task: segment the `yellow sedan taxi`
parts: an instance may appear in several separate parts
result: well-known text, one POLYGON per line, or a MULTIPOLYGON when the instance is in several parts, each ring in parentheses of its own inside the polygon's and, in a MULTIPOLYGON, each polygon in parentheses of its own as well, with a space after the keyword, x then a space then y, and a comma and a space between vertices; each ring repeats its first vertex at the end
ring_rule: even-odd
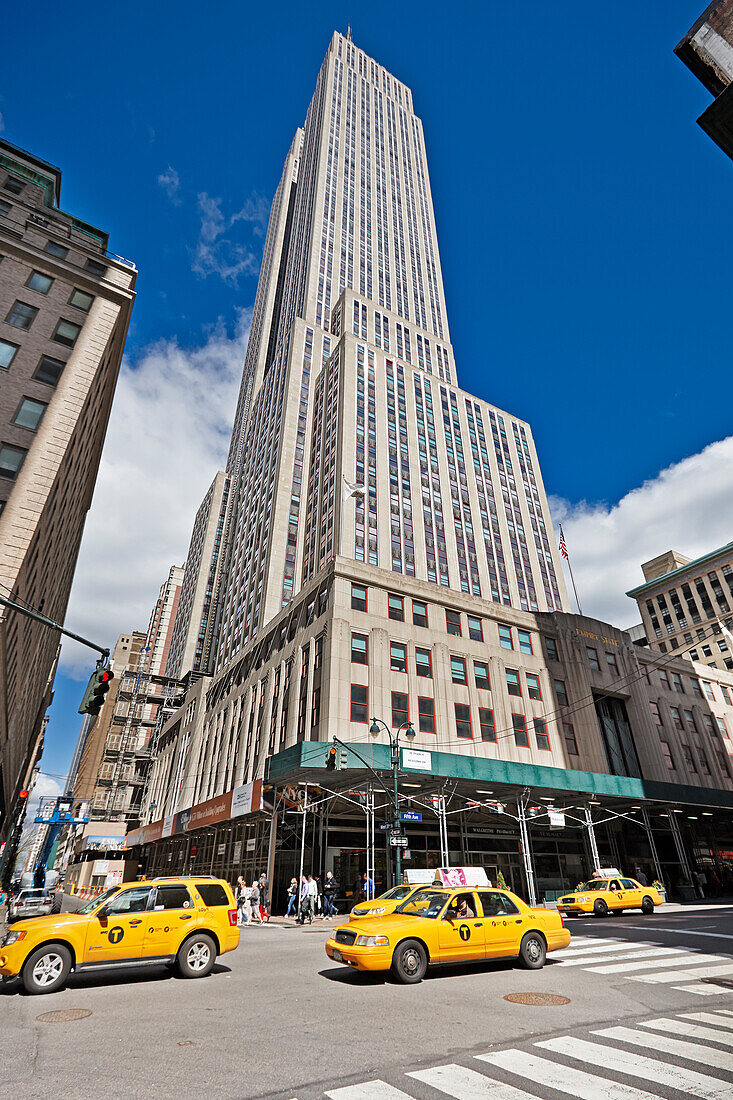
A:
POLYGON ((17 921, 0 940, 0 975, 5 981, 20 976, 27 991, 32 994, 52 993, 64 984, 70 971, 80 972, 145 965, 174 965, 182 977, 203 977, 210 972, 218 955, 235 949, 240 941, 236 907, 229 883, 206 876, 161 878, 110 888, 75 912, 17 921))
POLYGON ((408 885, 402 885, 394 887, 378 897, 369 901, 360 904, 351 910, 349 919, 353 921, 362 919, 366 917, 381 917, 393 913, 398 906, 415 892, 420 887, 408 885))
POLYGON ((643 914, 648 915, 654 912, 655 906, 663 904, 663 899, 656 888, 642 885, 637 881, 619 876, 594 878, 578 887, 576 891, 557 900, 557 907, 559 911, 570 915, 593 914, 597 917, 606 917, 610 912, 621 913, 626 909, 641 909, 643 914))
POLYGON ((518 957, 525 968, 536 969, 543 966, 547 952, 567 947, 570 942, 570 934, 563 924, 562 916, 554 911, 530 907, 512 892, 495 889, 449 889, 441 887, 419 887, 391 913, 373 919, 365 918, 337 927, 325 945, 327 955, 333 960, 363 971, 391 971, 399 981, 412 985, 422 979, 429 965, 445 963, 452 964, 494 958, 518 957))

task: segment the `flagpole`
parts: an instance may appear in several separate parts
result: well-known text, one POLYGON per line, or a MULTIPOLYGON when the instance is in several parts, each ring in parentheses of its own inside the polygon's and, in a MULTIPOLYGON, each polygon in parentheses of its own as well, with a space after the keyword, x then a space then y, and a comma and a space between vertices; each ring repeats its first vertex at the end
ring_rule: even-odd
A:
POLYGON ((560 534, 560 548, 564 558, 567 562, 570 576, 578 610, 581 615, 583 614, 582 609, 577 590, 564 536, 561 523, 559 526, 560 534))

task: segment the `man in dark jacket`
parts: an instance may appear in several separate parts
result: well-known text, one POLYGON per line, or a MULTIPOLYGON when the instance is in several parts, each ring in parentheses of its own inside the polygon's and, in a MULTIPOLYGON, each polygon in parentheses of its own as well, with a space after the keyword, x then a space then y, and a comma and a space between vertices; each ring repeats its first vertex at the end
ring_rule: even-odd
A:
POLYGON ((328 871, 322 882, 322 887, 324 902, 325 914, 325 918, 329 919, 338 915, 335 905, 335 900, 338 890, 338 885, 331 871, 328 871))

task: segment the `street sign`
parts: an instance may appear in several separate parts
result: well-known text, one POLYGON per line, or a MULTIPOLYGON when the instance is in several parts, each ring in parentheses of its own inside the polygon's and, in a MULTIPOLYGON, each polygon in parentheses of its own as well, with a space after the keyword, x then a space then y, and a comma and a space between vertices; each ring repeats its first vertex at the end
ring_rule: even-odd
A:
POLYGON ((396 847, 407 848, 408 841, 406 836, 401 836, 391 835, 389 838, 390 845, 396 847))
POLYGON ((392 827, 392 822, 379 822, 379 829, 382 831, 389 831, 392 827))
POLYGON ((390 826, 390 836, 405 836, 401 826, 390 826))
POLYGON ((417 822, 422 822, 422 814, 417 812, 407 811, 405 812, 400 812, 400 818, 402 821, 417 822))

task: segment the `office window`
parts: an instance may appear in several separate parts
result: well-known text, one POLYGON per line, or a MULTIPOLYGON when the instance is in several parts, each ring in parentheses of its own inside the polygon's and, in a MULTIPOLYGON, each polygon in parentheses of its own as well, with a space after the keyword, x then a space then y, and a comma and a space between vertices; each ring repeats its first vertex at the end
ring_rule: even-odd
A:
POLYGON ((55 386, 57 383, 63 371, 65 364, 61 361, 55 359, 44 354, 41 359, 34 375, 34 380, 47 384, 55 386))
POLYGON ((351 684, 351 698, 350 721, 355 722, 366 723, 368 720, 368 690, 365 685, 351 684))
POLYGON ((526 678, 528 695, 530 699, 541 701, 542 697, 540 684, 538 675, 529 673, 526 673, 526 678))
POLYGON ((586 651, 589 664, 591 668, 596 671, 600 671, 600 665, 597 651, 594 647, 587 646, 586 651))
POLYGON ((517 634, 520 652, 524 654, 531 655, 533 654, 533 649, 531 636, 528 631, 518 629, 517 634))
POLYGON ((708 760, 705 751, 698 745, 697 748, 700 764, 701 771, 706 775, 711 775, 711 772, 708 760))
POLYGON ((29 330, 38 313, 38 309, 26 303, 16 300, 6 318, 7 323, 25 330, 29 330))
POLYGON ((529 748, 529 743, 525 715, 514 713, 512 715, 512 722, 513 726, 515 743, 517 747, 524 747, 529 748))
POLYGON ((0 476, 12 480, 15 478, 22 465, 27 452, 26 450, 7 444, 0 444, 0 476))
POLYGON ((432 678, 432 670, 431 651, 427 649, 416 648, 415 652, 416 660, 416 672, 419 677, 423 677, 432 678))
MULTIPOLYGON (((695 679, 691 680, 693 694, 702 699, 703 693, 699 681, 695 679)), ((692 650, 689 655, 692 656, 692 650)))
POLYGON ((712 716, 709 714, 704 714, 703 717, 705 728, 709 735, 713 737, 715 736, 715 727, 712 716))
POLYGON ((398 621, 404 621, 404 598, 401 596, 390 594, 388 596, 388 617, 393 620, 398 621))
POLYGON ((548 659, 555 661, 559 661, 559 657, 556 640, 552 638, 547 637, 543 640, 545 641, 545 646, 548 659))
POLYGON ((521 696, 522 693, 520 684, 518 670, 507 669, 505 670, 508 694, 511 696, 521 696))
POLYGON ((23 191, 25 187, 25 183, 21 180, 15 177, 8 175, 3 185, 3 189, 15 195, 20 195, 23 191))
POLYGON ((673 721, 673 725, 679 730, 684 731, 685 728, 682 720, 679 708, 671 705, 670 710, 673 721))
POLYGON ((108 266, 92 259, 87 259, 85 266, 86 270, 92 275, 98 278, 104 277, 108 269, 108 266))
POLYGON ((403 644, 392 642, 390 644, 390 666, 392 671, 403 672, 407 672, 406 650, 406 646, 403 644))
POLYGON ((454 703, 457 737, 464 739, 472 739, 472 730, 469 705, 454 703))
POLYGON ((367 587, 352 583, 351 588, 351 608, 356 610, 367 611, 367 587))
POLYGON ((393 691, 391 695, 392 725, 393 731, 409 722, 408 694, 393 691))
POLYGON ((566 749, 569 755, 579 755, 578 750, 577 742, 574 731, 574 727, 571 723, 563 722, 563 733, 566 749))
POLYGON ((4 200, 0 199, 0 217, 5 217, 9 214, 12 209, 12 204, 4 200))
POLYGON ((696 774, 697 770, 689 745, 683 743, 682 746, 683 756, 686 764, 689 771, 696 774))
POLYGON ((533 725, 538 749, 545 751, 550 751, 550 746, 549 737, 547 729, 547 723, 543 719, 533 718, 533 725))
POLYGON ((680 674, 672 671, 671 676, 673 686, 676 692, 683 694, 685 693, 684 686, 680 674))
POLYGON ((612 652, 606 652, 605 655, 608 668, 612 675, 617 676, 619 675, 619 668, 616 654, 612 652))
POLYGON ((451 668, 451 674, 452 682, 457 684, 466 685, 467 681, 465 659, 455 656, 451 656, 450 660, 451 668))
POLYGON ((413 599, 412 604, 413 624, 422 627, 428 627, 428 617, 427 604, 413 599))
POLYGON ((716 716, 715 720, 719 731, 722 736, 727 739, 729 738, 728 730, 724 719, 720 716, 716 716))
POLYGON ((657 724, 661 726, 663 724, 658 704, 654 701, 650 701, 649 704, 650 710, 654 719, 657 724))
POLYGON ((452 610, 446 610, 446 627, 448 635, 461 636, 461 632, 460 613, 452 610))
POLYGON ((74 289, 69 300, 69 304, 74 307, 88 313, 94 300, 94 296, 78 289, 74 289))
POLYGON ((81 330, 81 326, 64 320, 60 320, 52 338, 56 342, 68 347, 73 347, 81 330))
POLYGON ((368 637, 358 634, 352 633, 351 638, 351 659, 352 663, 368 665, 368 637))
POLYGON ((429 697, 418 697, 418 722, 420 732, 432 733, 436 732, 435 725, 434 700, 429 697))
POLYGON ((48 293, 53 283, 53 279, 41 272, 34 270, 31 273, 26 283, 26 287, 44 295, 48 293))
POLYGON ((724 701, 730 705, 733 705, 733 698, 731 697, 731 693, 727 685, 721 684, 720 686, 724 701))
POLYGON ((36 430, 47 408, 46 404, 30 398, 24 397, 13 418, 13 423, 21 427, 34 431, 36 430))
POLYGON ((511 650, 514 648, 513 644, 511 627, 499 624, 498 629, 499 639, 501 648, 511 650))
POLYGON ((0 340, 0 368, 8 369, 10 366, 18 350, 19 346, 4 340, 0 340))
POLYGON ((473 640, 482 642, 483 640, 482 623, 480 618, 469 615, 467 617, 469 638, 473 640))
POLYGON ((482 741, 496 742, 496 734, 493 710, 479 707, 480 734, 482 741))
POLYGON ((481 689, 488 690, 490 689, 490 684, 487 664, 484 662, 473 661, 474 673, 476 687, 481 689))
POLYGON ((565 682, 556 678, 553 682, 556 698, 559 705, 565 707, 569 705, 565 682))
POLYGON ((684 717, 686 722, 693 730, 697 730, 697 725, 694 719, 694 716, 692 711, 688 709, 684 709, 684 717))
POLYGON ((68 254, 68 248, 62 246, 53 241, 49 240, 46 245, 45 248, 46 253, 61 259, 65 259, 68 254))
POLYGON ((714 701, 715 697, 711 683, 707 681, 702 681, 702 685, 706 698, 711 701, 714 701))
POLYGON ((676 767, 670 746, 666 741, 662 740, 660 743, 663 756, 670 771, 675 771, 676 767))

